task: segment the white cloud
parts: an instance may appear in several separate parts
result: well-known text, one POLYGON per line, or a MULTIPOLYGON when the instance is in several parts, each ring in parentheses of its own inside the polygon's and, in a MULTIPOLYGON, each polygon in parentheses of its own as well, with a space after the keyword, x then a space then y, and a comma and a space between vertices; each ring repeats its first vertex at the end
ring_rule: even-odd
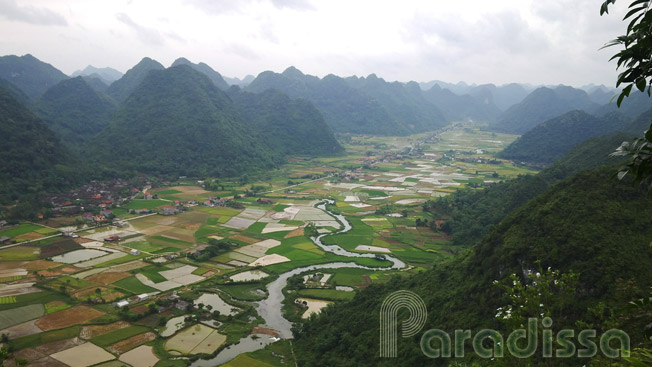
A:
POLYGON ((623 32, 625 26, 618 11, 603 17, 599 16, 599 3, 594 0, 467 0, 463 2, 420 0, 314 0, 171 0, 167 1, 143 0, 30 0, 31 6, 18 7, 16 1, 0 0, 0 27, 12 38, 0 40, 0 53, 34 54, 68 73, 92 63, 127 70, 145 55, 167 64, 181 56, 206 63, 226 76, 242 76, 266 70, 283 71, 288 65, 295 65, 304 72, 321 76, 331 73, 343 76, 376 74, 387 80, 410 80, 425 81, 435 79, 484 83, 522 82, 581 85, 593 82, 613 85, 617 71, 607 60, 615 50, 597 51, 603 44, 623 32), (67 18, 71 26, 52 29, 56 25, 65 24, 67 18), (29 25, 29 23, 49 24, 41 28, 29 25))
POLYGON ((44 25, 67 26, 67 21, 63 16, 47 8, 30 6, 19 6, 15 0, 0 0, 0 17, 10 20, 39 25, 44 25))

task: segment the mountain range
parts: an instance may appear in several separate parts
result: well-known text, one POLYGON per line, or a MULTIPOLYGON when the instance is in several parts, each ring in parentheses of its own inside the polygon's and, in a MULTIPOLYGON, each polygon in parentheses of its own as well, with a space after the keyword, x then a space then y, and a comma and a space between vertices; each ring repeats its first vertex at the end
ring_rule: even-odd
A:
POLYGON ((87 67, 70 78, 52 66, 29 55, 0 57, 0 85, 6 93, 28 108, 56 135, 68 152, 80 152, 113 169, 177 175, 237 175, 276 166, 288 155, 327 155, 340 153, 342 149, 333 135, 337 133, 354 133, 380 135, 403 135, 436 130, 453 121, 489 122, 488 128, 497 131, 525 134, 501 154, 506 158, 534 163, 549 164, 586 138, 621 129, 620 125, 635 124, 628 131, 647 129, 648 123, 641 119, 631 122, 627 119, 649 109, 647 95, 634 95, 620 115, 613 114, 611 101, 601 105, 613 91, 600 87, 586 87, 589 92, 565 86, 539 88, 528 94, 527 86, 512 84, 500 86, 459 84, 454 87, 465 92, 459 95, 435 82, 428 91, 416 83, 388 82, 373 74, 366 77, 310 76, 291 66, 282 73, 264 71, 244 87, 230 86, 223 76, 205 63, 194 63, 180 57, 167 69, 157 61, 146 57, 123 75, 114 69, 87 67), (233 159, 235 153, 242 157, 237 164, 226 165, 220 162, 225 159, 233 159), (202 143, 194 145, 187 142, 195 140, 202 143))

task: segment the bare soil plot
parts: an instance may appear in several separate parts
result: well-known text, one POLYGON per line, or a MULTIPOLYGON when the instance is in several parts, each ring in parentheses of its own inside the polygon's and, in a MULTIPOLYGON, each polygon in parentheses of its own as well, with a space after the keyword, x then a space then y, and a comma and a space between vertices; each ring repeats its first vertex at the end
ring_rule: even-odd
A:
POLYGON ((7 335, 12 339, 35 334, 42 332, 42 330, 35 325, 36 320, 31 320, 2 330, 2 333, 7 335))
POLYGON ((178 197, 187 196, 202 196, 210 194, 210 192, 203 189, 203 188, 196 186, 173 186, 175 187, 170 187, 166 189, 181 191, 181 193, 174 194, 171 196, 180 196, 178 197))
POLYGON ((149 346, 140 346, 120 356, 120 361, 126 362, 134 367, 153 367, 160 359, 155 355, 153 351, 153 347, 149 346))
POLYGON ((85 306, 78 306, 50 314, 43 317, 36 322, 36 325, 45 331, 52 330, 85 323, 93 319, 104 315, 104 313, 85 306))
POLYGON ((98 336, 121 329, 131 326, 129 322, 123 321, 119 321, 111 324, 105 325, 95 325, 85 326, 81 328, 80 337, 84 339, 91 339, 98 336))
POLYGON ((31 232, 23 234, 22 234, 15 237, 16 239, 29 240, 34 240, 39 239, 45 237, 45 235, 35 232, 31 232))
POLYGON ((81 268, 77 268, 76 266, 67 266, 54 270, 43 270, 38 272, 37 274, 42 275, 46 277, 61 276, 59 275, 71 274, 76 272, 82 270, 81 268))
POLYGON ((258 240, 247 236, 241 235, 233 235, 235 236, 231 236, 232 239, 244 242, 248 244, 252 244, 260 241, 258 240))
POLYGON ((180 240, 185 242, 194 243, 195 239, 194 236, 194 232, 186 229, 173 227, 171 229, 160 233, 160 235, 171 238, 180 240))
POLYGON ((83 247, 71 239, 64 239, 66 240, 57 241, 40 247, 40 258, 47 258, 76 249, 84 248, 83 247))
POLYGON ((121 355, 132 349, 137 347, 141 345, 156 339, 156 335, 152 332, 147 332, 147 333, 136 335, 118 342, 106 348, 113 353, 121 355))
POLYGON ((56 353, 51 355, 51 357, 72 367, 85 367, 115 359, 114 356, 103 349, 91 343, 87 343, 56 353))
POLYGON ((76 337, 74 338, 68 339, 52 342, 35 347, 37 351, 46 355, 51 355, 58 352, 80 345, 85 342, 76 337))
POLYGON ((142 267, 149 265, 149 264, 139 260, 135 260, 137 261, 134 261, 118 265, 112 266, 109 269, 114 272, 125 272, 141 268, 142 267))
POLYGON ((15 358, 19 358, 24 359, 30 362, 46 357, 46 355, 40 352, 33 348, 27 348, 13 353, 13 357, 15 358))
POLYGON ((0 330, 17 325, 18 325, 37 318, 43 315, 45 312, 44 306, 41 304, 34 304, 7 310, 0 311, 0 330))
POLYGON ((175 216, 153 216, 148 218, 150 221, 159 225, 170 226, 172 226, 177 223, 182 221, 182 220, 175 216))
POLYGON ((110 284, 117 281, 131 276, 131 274, 126 272, 107 271, 97 274, 91 275, 85 278, 85 280, 95 283, 106 285, 110 284))
POLYGON ((179 227, 193 232, 193 233, 199 229, 204 224, 202 223, 189 222, 181 225, 179 227))
POLYGON ((303 236, 304 234, 304 228, 299 228, 297 229, 292 231, 287 234, 284 238, 288 239, 289 238, 303 236))
POLYGON ((30 263, 29 262, 21 261, 2 261, 4 262, 0 262, 0 271, 5 270, 18 269, 22 268, 26 268, 26 264, 30 263))
POLYGON ((308 308, 301 317, 305 319, 309 318, 311 314, 316 313, 314 314, 319 314, 321 310, 333 302, 327 301, 319 300, 304 298, 298 298, 297 301, 306 303, 308 308))
POLYGON ((0 270, 0 278, 6 278, 20 276, 25 276, 29 273, 26 269, 20 268, 17 268, 13 269, 4 269, 0 270))
POLYGON ((35 283, 31 282, 26 283, 12 284, 0 284, 0 297, 13 296, 32 293, 37 293, 43 291, 39 288, 33 287, 35 283))
POLYGON ((116 299, 123 298, 124 294, 118 291, 111 288, 101 287, 95 288, 97 287, 92 287, 87 289, 81 290, 73 294, 74 297, 78 299, 84 299, 88 297, 88 296, 92 296, 91 299, 97 298, 94 296, 96 293, 96 289, 100 289, 102 298, 106 301, 110 302, 116 299))
POLYGON ((38 270, 43 270, 57 267, 62 265, 64 264, 56 262, 45 260, 34 260, 36 261, 31 261, 26 263, 24 266, 25 269, 29 271, 38 270))
POLYGON ((61 362, 56 360, 49 356, 47 356, 43 358, 32 362, 30 362, 29 366, 32 367, 69 367, 69 366, 61 362))

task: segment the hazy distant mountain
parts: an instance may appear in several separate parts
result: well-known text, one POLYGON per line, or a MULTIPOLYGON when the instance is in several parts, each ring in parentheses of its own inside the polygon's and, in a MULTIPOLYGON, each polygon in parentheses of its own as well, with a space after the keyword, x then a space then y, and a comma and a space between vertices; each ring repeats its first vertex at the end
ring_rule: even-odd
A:
POLYGON ((230 85, 234 85, 242 87, 245 87, 251 83, 255 78, 253 75, 246 75, 242 80, 236 77, 230 78, 232 77, 227 77, 223 76, 224 80, 230 85))
POLYGON ((527 132, 508 146, 505 150, 499 153, 499 157, 519 161, 537 164, 549 164, 557 160, 574 147, 590 137, 599 136, 612 132, 625 129, 630 120, 616 111, 604 117, 596 117, 583 111, 575 110, 539 124, 527 132))
POLYGON ((559 86, 554 89, 543 87, 537 89, 531 93, 521 102, 509 108, 490 128, 495 131, 519 134, 522 134, 544 121, 561 115, 567 112, 578 109, 591 111, 596 109, 598 105, 591 101, 588 95, 585 91, 566 86, 559 86))
POLYGON ((264 137, 264 141, 275 151, 283 154, 320 155, 337 153, 344 150, 335 139, 332 129, 327 125, 322 116, 312 103, 303 99, 297 99, 293 100, 279 90, 270 89, 260 93, 242 92, 239 87, 234 86, 227 90, 236 107, 243 115, 247 124, 252 131, 257 131, 264 137))
POLYGON ((462 95, 458 95, 447 89, 442 89, 439 85, 435 84, 432 88, 422 93, 425 99, 433 104, 443 113, 445 118, 450 121, 471 121, 486 122, 493 121, 502 113, 491 101, 483 100, 479 100, 467 94, 462 95))
POLYGON ((36 111, 39 115, 64 142, 71 145, 77 145, 84 142, 98 133, 107 126, 116 109, 114 102, 104 95, 97 92, 87 84, 83 78, 79 76, 61 82, 46 91, 36 103, 36 111))
POLYGON ((199 72, 205 75, 220 89, 224 91, 228 89, 229 86, 220 73, 214 70, 206 64, 202 62, 198 64, 194 64, 188 60, 184 58, 179 58, 173 62, 172 66, 187 65, 199 72))
POLYGON ((592 112, 598 115, 603 115, 614 111, 618 111, 630 117, 635 118, 637 117, 652 107, 652 99, 648 96, 647 92, 640 92, 636 90, 629 94, 631 95, 622 101, 620 108, 618 108, 616 102, 618 98, 611 98, 618 95, 618 92, 612 92, 612 93, 606 103, 592 112))
POLYGON ((124 102, 129 96, 140 84, 143 81, 150 71, 155 70, 161 70, 166 69, 160 63, 147 57, 145 57, 136 65, 125 73, 122 77, 111 84, 107 90, 107 94, 120 103, 124 102))
POLYGON ((592 101, 598 104, 602 105, 610 103, 613 100, 615 102, 614 96, 616 96, 618 92, 612 88, 608 88, 602 85, 597 86, 595 85, 589 85, 581 87, 581 89, 585 90, 589 96, 592 101))
POLYGON ((387 82, 383 79, 378 77, 373 73, 366 77, 351 77, 345 78, 346 82, 358 90, 378 101, 393 119, 400 125, 404 126, 410 131, 417 132, 430 131, 445 126, 448 122, 439 109, 433 104, 424 98, 423 93, 419 86, 416 82, 403 83, 395 82, 387 82))
POLYGON ((90 76, 82 76, 82 79, 92 88, 96 91, 98 92, 105 93, 109 86, 99 78, 95 76, 94 77, 94 74, 90 76))
POLYGON ((85 69, 76 71, 70 76, 74 77, 81 76, 94 76, 102 80, 105 84, 109 85, 113 82, 121 78, 124 74, 119 71, 109 67, 101 68, 97 68, 93 66, 89 65, 85 69))
POLYGON ((493 84, 486 84, 472 87, 468 92, 468 94, 478 99, 486 104, 493 104, 502 111, 509 109, 512 106, 522 101, 528 94, 528 90, 521 85, 515 83, 511 83, 498 87, 493 84))
POLYGON ((14 55, 4 56, 0 57, 0 78, 6 79, 25 93, 28 97, 33 98, 40 96, 49 88, 61 81, 69 77, 51 65, 43 62, 29 54, 20 57, 14 55))
POLYGON ((441 81, 437 80, 432 80, 434 81, 419 83, 422 90, 426 91, 431 89, 433 86, 438 85, 440 88, 449 90, 455 94, 460 95, 468 94, 471 89, 477 85, 473 84, 470 85, 462 81, 455 84, 441 81))
POLYGON ((652 109, 648 109, 648 110, 642 113, 633 120, 624 130, 626 132, 632 135, 631 137, 642 137, 645 131, 647 131, 652 123, 652 109))
POLYGON ((66 186, 70 171, 66 166, 69 156, 66 150, 60 143, 58 138, 46 124, 33 114, 7 91, 0 86, 0 135, 2 139, 0 146, 0 197, 0 203, 10 204, 21 196, 41 194, 46 191, 66 186))
POLYGON ((446 120, 436 107, 424 99, 417 84, 407 85, 399 83, 388 83, 374 75, 364 78, 350 78, 344 79, 330 74, 322 79, 312 76, 306 75, 294 67, 290 67, 280 74, 269 71, 261 73, 245 90, 253 92, 262 92, 268 89, 279 89, 293 98, 304 98, 310 101, 317 107, 333 130, 337 132, 343 132, 382 135, 404 135, 436 129, 446 124, 446 120))
POLYGON ((279 160, 280 155, 268 149, 258 133, 249 128, 227 95, 216 87, 209 78, 186 65, 181 65, 162 70, 151 70, 120 108, 112 122, 86 146, 91 156, 117 170, 130 170, 149 173, 197 176, 239 176, 246 172, 274 167, 279 160))

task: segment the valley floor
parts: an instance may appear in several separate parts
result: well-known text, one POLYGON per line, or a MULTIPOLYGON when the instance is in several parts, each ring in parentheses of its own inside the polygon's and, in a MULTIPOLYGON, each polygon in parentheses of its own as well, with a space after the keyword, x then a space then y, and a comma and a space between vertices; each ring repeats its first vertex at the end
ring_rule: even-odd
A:
POLYGON ((278 331, 270 329, 256 309, 256 303, 270 296, 267 286, 280 275, 294 269, 318 264, 354 261, 357 265, 386 269, 343 268, 312 271, 290 278, 282 311, 285 318, 296 323, 334 302, 345 302, 373 282, 386 282, 393 276, 407 277, 455 255, 462 249, 452 245, 448 235, 439 230, 439 219, 422 210, 422 203, 467 187, 474 187, 534 172, 493 156, 517 137, 483 131, 472 125, 458 124, 439 132, 403 137, 340 136, 345 155, 323 158, 293 158, 286 165, 248 183, 211 180, 200 181, 184 179, 159 187, 147 188, 127 203, 112 205, 112 225, 86 226, 79 216, 61 217, 0 229, 0 239, 13 244, 0 248, 0 334, 6 334, 14 351, 10 366, 26 359, 33 366, 187 366, 192 356, 211 357, 211 362, 192 362, 192 366, 214 365, 237 366, 272 366, 293 364, 291 341, 278 338, 278 331), (352 258, 324 251, 310 239, 311 235, 335 233, 322 239, 325 245, 337 245, 347 251, 375 256, 352 258), (343 215, 353 228, 345 233, 338 233, 343 223, 327 212, 343 215), (396 258, 408 265, 402 269, 391 269, 386 257, 396 258), (315 207, 326 199, 335 201, 325 210, 315 207), (225 347, 239 342, 242 349, 225 347), (245 346, 267 344, 264 349, 245 346), (232 245, 219 247, 225 241, 232 245))

